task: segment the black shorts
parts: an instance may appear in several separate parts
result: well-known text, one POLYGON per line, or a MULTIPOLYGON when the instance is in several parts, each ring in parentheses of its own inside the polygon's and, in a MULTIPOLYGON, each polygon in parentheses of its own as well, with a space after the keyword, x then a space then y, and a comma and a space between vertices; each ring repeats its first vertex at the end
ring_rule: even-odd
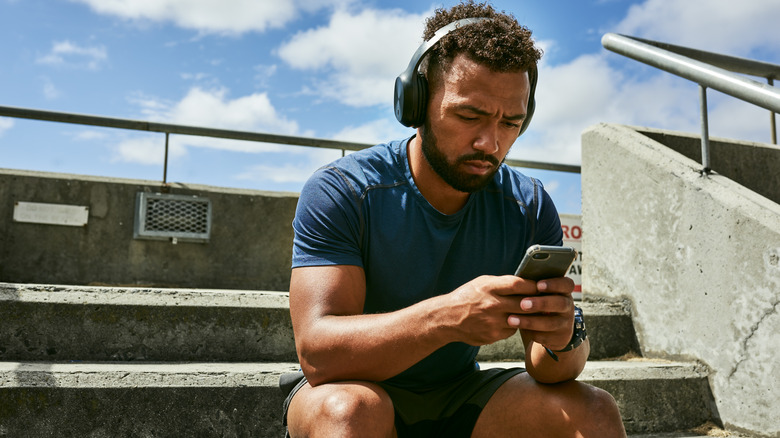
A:
MULTIPOLYGON (((388 394, 393 402, 395 413, 395 424, 399 438, 456 437, 469 437, 482 410, 498 388, 510 378, 526 371, 522 368, 499 369, 478 370, 455 381, 424 391, 415 391, 396 387, 382 382, 378 383, 388 394)), ((286 427, 287 409, 296 392, 307 383, 301 372, 298 376, 285 376, 289 392, 283 406, 283 420, 286 427), (301 378, 296 382, 295 377, 301 378), (292 385, 291 380, 297 384, 292 385)))

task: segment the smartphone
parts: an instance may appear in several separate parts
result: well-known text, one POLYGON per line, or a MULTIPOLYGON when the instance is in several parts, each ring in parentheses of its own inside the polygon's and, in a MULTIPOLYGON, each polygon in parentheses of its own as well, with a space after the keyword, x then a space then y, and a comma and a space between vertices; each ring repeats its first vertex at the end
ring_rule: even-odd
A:
POLYGON ((574 248, 568 247, 549 246, 541 245, 534 245, 529 248, 517 269, 514 275, 527 279, 537 281, 548 278, 564 277, 568 272, 571 265, 577 257, 577 252, 574 248))

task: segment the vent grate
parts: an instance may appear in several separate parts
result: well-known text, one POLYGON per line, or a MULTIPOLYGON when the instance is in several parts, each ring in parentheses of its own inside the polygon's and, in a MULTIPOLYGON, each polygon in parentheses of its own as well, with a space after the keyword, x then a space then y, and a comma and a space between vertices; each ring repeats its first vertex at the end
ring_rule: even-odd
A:
POLYGON ((209 239, 211 224, 211 203, 209 199, 190 196, 138 192, 136 202, 136 214, 134 238, 141 239, 196 241, 203 242, 209 239))

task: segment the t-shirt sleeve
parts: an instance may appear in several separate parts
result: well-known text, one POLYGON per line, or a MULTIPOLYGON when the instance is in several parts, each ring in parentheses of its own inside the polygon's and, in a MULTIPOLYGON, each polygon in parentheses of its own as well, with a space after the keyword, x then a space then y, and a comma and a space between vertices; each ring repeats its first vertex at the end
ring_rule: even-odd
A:
POLYGON ((341 170, 331 167, 326 167, 317 171, 303 187, 298 203, 293 221, 294 239, 293 244, 292 267, 335 265, 345 264, 363 266, 361 253, 362 223, 360 209, 359 194, 341 170))
POLYGON ((551 198, 542 185, 541 182, 537 182, 539 191, 536 224, 537 222, 536 239, 538 244, 546 245, 561 246, 563 243, 563 232, 561 226, 560 218, 556 208, 551 198))

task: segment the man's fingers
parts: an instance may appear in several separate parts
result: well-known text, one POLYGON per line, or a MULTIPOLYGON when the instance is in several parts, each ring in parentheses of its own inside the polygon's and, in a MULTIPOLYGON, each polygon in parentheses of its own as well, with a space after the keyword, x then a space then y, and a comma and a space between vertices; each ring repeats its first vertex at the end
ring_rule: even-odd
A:
POLYGON ((549 279, 541 280, 536 284, 537 290, 541 293, 553 293, 570 294, 574 289, 574 281, 567 277, 561 277, 549 279))
POLYGON ((574 309, 573 299, 570 294, 554 294, 550 295, 530 296, 522 298, 520 302, 520 308, 522 312, 532 314, 572 314, 574 309))
POLYGON ((508 325, 513 328, 535 332, 546 333, 562 331, 567 332, 571 332, 571 323, 565 316, 559 315, 543 315, 539 314, 527 315, 517 315, 513 314, 508 316, 507 321, 508 325))
POLYGON ((536 282, 511 275, 502 276, 496 277, 495 290, 498 295, 534 295, 538 294, 536 282))

